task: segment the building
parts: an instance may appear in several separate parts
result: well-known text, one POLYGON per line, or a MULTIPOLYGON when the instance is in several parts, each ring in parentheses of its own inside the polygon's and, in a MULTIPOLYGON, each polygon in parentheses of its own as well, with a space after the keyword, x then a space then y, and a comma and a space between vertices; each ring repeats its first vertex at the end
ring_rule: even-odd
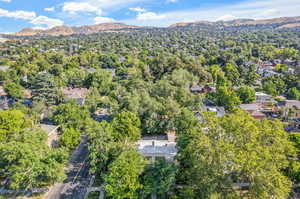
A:
POLYGON ((80 105, 84 105, 85 104, 85 100, 88 93, 88 89, 86 88, 66 88, 61 90, 64 95, 66 100, 69 101, 73 100, 78 101, 76 102, 80 105))
POLYGON ((167 160, 168 161, 174 161, 174 158, 177 153, 176 142, 176 137, 174 132, 172 132, 167 135, 169 136, 162 136, 144 137, 139 141, 136 143, 137 147, 137 151, 143 155, 146 159, 152 163, 156 160, 163 159, 167 160))
POLYGON ((279 109, 285 109, 294 108, 295 112, 295 118, 300 118, 300 101, 296 100, 284 100, 286 101, 282 101, 278 102, 278 105, 279 109))
POLYGON ((249 113, 250 113, 253 118, 261 120, 262 119, 266 118, 266 116, 262 111, 262 107, 260 105, 256 104, 242 104, 241 103, 240 108, 243 110, 249 113))
POLYGON ((204 106, 203 109, 204 107, 204 111, 209 112, 215 113, 217 115, 215 116, 221 117, 225 115, 226 113, 225 109, 224 107, 216 106, 204 106))
POLYGON ((202 87, 198 85, 192 85, 194 86, 190 87, 190 92, 195 94, 200 93, 203 91, 203 87, 202 87))
POLYGON ((272 96, 261 92, 256 92, 255 95, 256 99, 256 103, 266 103, 275 102, 275 100, 273 100, 272 96))
POLYGON ((0 66, 0 71, 4 71, 5 72, 9 70, 10 66, 7 66, 4 65, 0 66))

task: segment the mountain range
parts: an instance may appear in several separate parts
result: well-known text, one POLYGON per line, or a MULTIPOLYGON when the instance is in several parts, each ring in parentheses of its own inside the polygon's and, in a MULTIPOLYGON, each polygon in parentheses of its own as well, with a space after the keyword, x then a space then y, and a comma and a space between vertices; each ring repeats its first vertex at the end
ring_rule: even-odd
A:
MULTIPOLYGON (((279 29, 300 28, 300 17, 281 17, 283 18, 265 19, 261 20, 247 19, 239 19, 228 21, 219 21, 213 22, 209 21, 187 22, 182 22, 174 24, 168 27, 168 28, 172 29, 177 28, 202 27, 222 27, 245 28, 249 28, 249 27, 253 29, 257 28, 270 29, 279 29)), ((150 28, 152 27, 147 27, 127 25, 122 23, 101 23, 101 24, 86 26, 73 27, 67 26, 59 26, 44 30, 33 29, 31 28, 26 28, 12 35, 17 36, 56 36, 65 35, 88 34, 92 34, 100 32, 111 31, 119 32, 122 31, 129 31, 135 29, 141 29, 150 28)))

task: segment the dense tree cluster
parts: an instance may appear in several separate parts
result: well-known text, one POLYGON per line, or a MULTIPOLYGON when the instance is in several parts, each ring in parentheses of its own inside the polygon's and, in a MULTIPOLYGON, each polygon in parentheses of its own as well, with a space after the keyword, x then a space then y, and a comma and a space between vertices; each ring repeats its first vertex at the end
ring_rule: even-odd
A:
MULTIPOLYGON (((102 33, 86 36, 24 38, 0 44, 0 64, 10 66, 7 70, 0 71, 0 83, 11 102, 11 109, 0 111, 0 179, 9 189, 27 189, 47 186, 62 180, 65 176, 63 170, 69 155, 80 143, 82 135, 87 135, 88 139, 90 173, 100 180, 109 198, 117 199, 151 198, 155 195, 161 199, 201 198, 218 199, 252 198, 267 199, 272 198, 285 199, 291 194, 292 185, 300 182, 299 175, 300 168, 298 159, 299 139, 297 135, 288 136, 284 130, 283 123, 277 120, 255 120, 248 114, 239 110, 240 104, 250 104, 255 101, 255 92, 264 92, 275 97, 282 96, 296 100, 300 100, 300 34, 296 31, 258 31, 194 29, 155 29, 102 33), (177 146, 178 152, 175 163, 160 160, 150 164, 135 150, 137 141, 143 136, 164 135, 172 130, 177 133, 177 146), (47 147, 47 135, 38 127, 46 111, 48 120, 60 126, 59 148, 47 147), (83 88, 88 90, 84 105, 66 99, 62 92, 63 88, 83 88), (203 112, 206 104, 225 107, 226 115, 221 117, 203 112), (260 69, 269 63, 275 68, 270 75, 259 73, 260 69), (275 64, 276 59, 293 62, 293 67, 283 63, 275 64), (110 115, 103 121, 98 118, 106 114, 110 115), (28 104, 24 101, 27 97, 32 101, 28 104), (71 46, 76 46, 75 50, 70 50, 71 46), (31 96, 25 95, 31 90, 31 96)), ((285 115, 284 121, 289 121, 292 111, 285 115)))

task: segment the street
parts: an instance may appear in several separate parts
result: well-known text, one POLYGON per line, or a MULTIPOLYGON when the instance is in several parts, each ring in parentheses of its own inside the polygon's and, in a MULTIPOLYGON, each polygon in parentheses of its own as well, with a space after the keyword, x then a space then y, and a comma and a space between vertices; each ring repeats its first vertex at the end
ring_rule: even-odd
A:
POLYGON ((89 183, 90 178, 89 173, 89 165, 87 161, 88 151, 87 140, 86 136, 82 138, 82 141, 75 151, 73 153, 68 167, 66 171, 68 177, 64 182, 55 184, 48 192, 44 199, 83 199, 87 187, 89 183))

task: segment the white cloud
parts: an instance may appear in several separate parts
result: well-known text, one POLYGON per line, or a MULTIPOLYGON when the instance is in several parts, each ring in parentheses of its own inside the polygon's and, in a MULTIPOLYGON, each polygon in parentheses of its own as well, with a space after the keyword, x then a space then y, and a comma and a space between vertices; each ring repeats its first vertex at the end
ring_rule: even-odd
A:
POLYGON ((183 10, 161 13, 159 14, 165 17, 156 17, 155 13, 152 20, 150 16, 147 20, 140 20, 141 16, 136 18, 132 19, 123 20, 122 22, 129 24, 135 25, 166 26, 179 22, 186 21, 192 22, 205 20, 214 21, 221 18, 225 19, 230 17, 235 16, 235 18, 247 18, 260 19, 280 17, 284 17, 299 16, 300 5, 299 0, 247 0, 242 2, 234 4, 226 5, 223 4, 211 6, 202 6, 204 7, 188 10, 183 10))
POLYGON ((178 1, 176 0, 167 0, 167 2, 172 3, 176 3, 178 1))
POLYGON ((45 16, 40 16, 30 21, 30 23, 35 25, 47 28, 51 28, 56 26, 60 26, 64 24, 64 22, 62 20, 50 18, 45 16))
POLYGON ((36 13, 34 12, 30 12, 21 10, 15 11, 11 11, 5 10, 0 8, 0 17, 5 17, 19 19, 30 20, 35 18, 36 17, 36 13))
POLYGON ((65 2, 63 6, 63 11, 68 12, 72 14, 74 14, 80 12, 86 12, 95 13, 99 15, 102 13, 102 10, 96 6, 89 4, 91 3, 85 2, 65 2))
POLYGON ((140 13, 148 11, 144 8, 138 7, 134 8, 129 8, 129 10, 136 12, 140 12, 140 13))
POLYGON ((163 19, 167 16, 162 14, 157 14, 153 12, 146 12, 144 13, 139 13, 137 16, 137 20, 143 20, 141 21, 152 20, 158 20, 163 19))
POLYGON ((269 9, 265 10, 261 12, 256 15, 258 17, 266 18, 275 16, 280 15, 280 11, 277 9, 269 9))
POLYGON ((45 11, 51 12, 55 11, 55 7, 51 7, 47 8, 44 8, 45 11))
POLYGON ((94 21, 95 24, 106 23, 115 22, 115 20, 111 18, 105 17, 96 17, 95 16, 94 21))
POLYGON ((216 19, 216 21, 228 21, 236 19, 237 17, 230 14, 225 14, 227 15, 224 15, 216 19))
POLYGON ((0 0, 0 1, 9 3, 13 0, 0 0))

